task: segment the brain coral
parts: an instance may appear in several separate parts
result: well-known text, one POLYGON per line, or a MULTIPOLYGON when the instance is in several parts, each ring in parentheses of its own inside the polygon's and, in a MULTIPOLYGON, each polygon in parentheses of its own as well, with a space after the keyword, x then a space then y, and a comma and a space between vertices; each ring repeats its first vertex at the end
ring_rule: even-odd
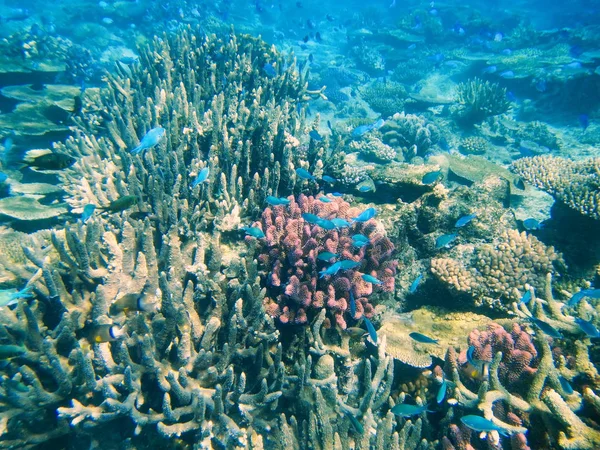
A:
POLYGON ((520 299, 527 286, 532 286, 540 292, 545 288, 546 273, 555 273, 554 262, 562 262, 562 258, 552 247, 548 247, 533 236, 513 230, 506 230, 494 243, 481 245, 477 247, 460 246, 457 251, 461 255, 454 258, 434 258, 431 263, 431 272, 454 292, 468 294, 478 306, 484 304, 499 310, 508 310, 511 303, 520 299))
POLYGON ((315 198, 300 195, 297 201, 290 197, 290 205, 269 207, 264 210, 261 220, 254 225, 263 229, 266 236, 260 250, 259 260, 264 267, 267 287, 266 310, 270 315, 279 319, 281 323, 306 324, 312 316, 324 308, 328 309, 330 319, 344 330, 350 316, 350 292, 354 296, 356 305, 355 319, 373 315, 373 307, 369 301, 369 296, 376 291, 392 292, 394 288, 394 278, 397 262, 390 258, 395 248, 386 236, 382 226, 375 218, 364 222, 355 222, 350 226, 328 230, 305 219, 304 214, 313 214, 325 219, 339 218, 349 221, 362 213, 338 197, 329 202, 323 202, 315 198), (334 261, 351 260, 360 263, 357 267, 324 276, 318 275, 322 270, 330 267, 334 261), (361 234, 369 238, 369 245, 355 247, 351 236, 361 234), (362 278, 363 273, 373 276, 382 281, 381 285, 372 284, 362 278), (317 257, 325 251, 338 255, 329 261, 323 261, 317 257))

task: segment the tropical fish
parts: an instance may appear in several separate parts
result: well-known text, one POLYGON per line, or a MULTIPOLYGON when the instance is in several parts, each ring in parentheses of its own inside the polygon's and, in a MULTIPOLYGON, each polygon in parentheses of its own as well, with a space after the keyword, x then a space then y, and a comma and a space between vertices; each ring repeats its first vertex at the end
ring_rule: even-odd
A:
POLYGON ((428 185, 435 183, 440 177, 441 175, 441 171, 433 171, 427 173, 423 176, 421 180, 423 184, 428 185))
POLYGON ((319 142, 323 141, 323 137, 315 130, 311 130, 309 134, 310 138, 318 142, 319 142))
POLYGON ((562 389, 567 395, 571 395, 575 392, 574 391, 571 385, 564 377, 560 376, 559 377, 559 381, 562 389))
POLYGON ((0 307, 6 306, 10 306, 16 304, 19 299, 33 298, 33 295, 31 293, 32 286, 27 286, 19 291, 16 289, 6 289, 0 290, 0 307))
POLYGON ((208 179, 210 171, 208 167, 205 167, 200 171, 195 180, 191 183, 191 188, 193 189, 194 188, 208 179))
POLYGON ((556 338, 562 338, 562 334, 548 323, 534 317, 532 317, 528 319, 530 320, 545 334, 551 337, 556 338))
POLYGON ((368 208, 361 213, 360 215, 353 219, 351 220, 354 222, 365 222, 373 218, 377 215, 377 211, 376 209, 371 207, 372 208, 368 208))
POLYGON ((315 178, 310 172, 303 168, 297 168, 295 171, 299 178, 309 180, 314 180, 315 178))
POLYGON ((394 406, 391 410, 392 413, 398 416, 403 417, 408 417, 418 415, 427 412, 427 405, 414 405, 402 403, 394 406))
POLYGON ((356 304, 354 296, 352 292, 352 290, 350 290, 349 293, 349 303, 350 313, 353 319, 356 313, 356 304))
POLYGON ((600 337, 600 332, 593 323, 590 322, 578 317, 579 318, 575 318, 575 322, 586 335, 591 338, 596 338, 600 337))
POLYGON ((362 425, 354 415, 349 412, 346 412, 346 416, 347 416, 351 424, 353 429, 359 434, 364 434, 364 428, 362 425))
POLYGON ((334 178, 330 176, 326 175, 325 174, 322 178, 322 180, 328 183, 333 184, 337 182, 337 179, 334 178))
POLYGON ((125 335, 125 333, 119 326, 111 324, 105 324, 103 325, 98 325, 93 327, 89 333, 88 338, 89 343, 101 343, 114 341, 125 335))
POLYGON ((148 299, 145 295, 138 293, 130 293, 122 296, 111 304, 110 308, 111 310, 111 314, 115 314, 121 312, 127 313, 133 311, 149 312, 155 309, 156 304, 148 300, 148 299))
POLYGON ((369 132, 373 130, 376 130, 382 127, 385 123, 384 119, 380 119, 375 122, 371 124, 359 126, 355 128, 352 132, 352 136, 355 137, 360 137, 369 132))
POLYGON ((368 333, 368 332, 363 329, 364 328, 354 327, 346 327, 345 332, 353 338, 359 339, 369 334, 368 333))
POLYGON ((367 236, 360 234, 356 234, 351 237, 353 241, 356 241, 369 242, 369 238, 367 236))
POLYGON ((335 218, 331 219, 331 221, 335 226, 337 228, 345 228, 350 226, 350 223, 344 219, 340 218, 335 218))
POLYGON ((340 268, 343 270, 353 269, 353 268, 357 267, 362 263, 351 260, 343 260, 341 261, 340 262, 340 268))
POLYGON ((4 183, 8 178, 8 175, 3 172, 0 172, 0 183, 4 183))
POLYGON ((361 241, 353 240, 352 245, 357 248, 361 248, 370 244, 370 242, 368 241, 361 241))
POLYGON ((331 259, 336 258, 340 255, 336 254, 333 254, 335 253, 324 251, 326 252, 322 252, 317 255, 317 259, 321 260, 322 261, 329 262, 331 259))
POLYGON ((286 198, 277 198, 273 196, 267 196, 266 198, 266 202, 271 205, 273 206, 288 205, 290 204, 290 200, 286 198))
POLYGON ((483 69, 482 72, 484 74, 491 74, 496 72, 497 68, 496 66, 492 65, 493 66, 489 66, 483 69))
POLYGON ((365 324, 370 337, 373 342, 376 343, 378 338, 376 331, 371 321, 366 317, 364 317, 364 322, 365 324))
POLYGON ((362 274, 361 277, 363 280, 369 283, 378 285, 382 285, 383 283, 384 282, 371 275, 367 274, 362 274))
POLYGON ((336 197, 342 197, 343 195, 343 194, 338 192, 334 192, 330 195, 332 195, 336 197))
POLYGON ((600 289, 585 289, 580 291, 573 295, 567 303, 568 307, 573 307, 577 305, 582 298, 587 297, 596 299, 600 298, 600 289))
POLYGON ((145 150, 153 147, 157 145, 166 134, 166 130, 161 127, 157 127, 148 131, 141 140, 139 145, 130 151, 133 154, 138 154, 145 150))
POLYGON ((340 270, 342 266, 341 262, 338 261, 327 268, 322 270, 319 272, 320 276, 320 278, 322 278, 327 275, 330 276, 335 275, 340 270))
POLYGON ((260 228, 256 227, 242 227, 242 230, 244 230, 246 234, 246 235, 259 239, 265 238, 265 234, 264 233, 260 228))
POLYGON ((472 221, 473 219, 477 217, 477 213, 471 213, 473 214, 466 215, 458 219, 455 224, 455 227, 462 227, 466 225, 472 221))
POLYGON ((373 190, 373 189, 372 185, 368 184, 364 184, 358 187, 358 189, 359 192, 365 193, 373 190))
POLYGON ((107 212, 120 212, 130 208, 138 202, 138 197, 131 195, 126 195, 115 200, 111 202, 107 206, 103 207, 99 207, 97 208, 107 212))
POLYGON ((523 225, 526 230, 531 231, 540 229, 542 226, 539 221, 533 218, 528 218, 523 221, 523 225))
POLYGON ((529 290, 525 291, 525 292, 521 298, 519 303, 528 303, 530 302, 532 298, 531 291, 529 290))
POLYGON ((430 337, 418 332, 411 332, 409 335, 412 339, 420 343, 433 344, 438 344, 438 340, 430 337))
POLYGON ((66 154, 52 151, 48 149, 39 150, 35 149, 34 150, 30 150, 24 155, 23 162, 24 165, 35 170, 44 171, 49 171, 65 169, 73 165, 76 161, 76 159, 66 154))
POLYGON ((500 77, 504 78, 505 79, 513 79, 515 76, 514 72, 510 70, 508 70, 501 73, 500 72, 500 77))
POLYGON ((417 289, 423 278, 423 274, 421 274, 417 276, 417 277, 412 283, 409 289, 409 293, 413 293, 416 292, 417 289))
POLYGON ((267 63, 264 64, 263 69, 267 76, 271 78, 275 77, 277 74, 276 70, 273 64, 271 64, 267 62, 267 63))
POLYGON ((525 190, 525 183, 522 178, 518 177, 514 179, 513 180, 513 185, 517 188, 521 190, 525 190))
POLYGON ((444 399, 446 395, 447 391, 447 380, 444 378, 437 393, 436 398, 437 403, 440 404, 444 399))
POLYGON ((27 350, 24 346, 14 345, 8 344, 6 345, 0 345, 0 360, 4 360, 11 359, 24 354, 27 350))
POLYGON ((588 128, 589 124, 589 116, 586 114, 582 114, 578 116, 578 119, 581 126, 584 131, 588 128))
POLYGON ((436 240, 435 246, 436 250, 447 246, 459 236, 455 233, 451 234, 447 234, 439 236, 436 240))
POLYGON ((96 205, 92 204, 88 204, 84 206, 81 218, 84 223, 92 216, 95 211, 96 207, 96 205))
POLYGON ((480 416, 474 415, 463 416, 460 420, 464 425, 473 430, 480 432, 485 432, 496 431, 500 434, 504 436, 508 435, 506 430, 496 425, 491 421, 480 416))
POLYGON ((333 230, 337 228, 338 228, 335 223, 331 220, 324 219, 320 218, 316 223, 316 225, 324 229, 329 230, 333 230))
POLYGON ((330 203, 333 201, 327 197, 323 196, 321 196, 320 198, 319 196, 319 201, 323 202, 324 203, 330 203))
POLYGON ((309 213, 305 213, 301 214, 301 216, 307 223, 312 224, 316 224, 322 218, 320 218, 316 215, 309 213))

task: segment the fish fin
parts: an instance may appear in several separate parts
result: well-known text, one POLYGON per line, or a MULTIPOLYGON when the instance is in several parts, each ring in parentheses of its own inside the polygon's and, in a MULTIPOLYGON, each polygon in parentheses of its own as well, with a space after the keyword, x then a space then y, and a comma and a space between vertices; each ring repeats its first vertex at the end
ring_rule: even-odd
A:
POLYGON ((138 146, 134 148, 129 152, 132 154, 139 154, 143 149, 142 145, 138 145, 138 146))
POLYGON ((22 161, 27 164, 30 164, 34 162, 36 158, 52 153, 52 150, 48 149, 31 149, 33 150, 28 150, 23 156, 23 157, 22 161))

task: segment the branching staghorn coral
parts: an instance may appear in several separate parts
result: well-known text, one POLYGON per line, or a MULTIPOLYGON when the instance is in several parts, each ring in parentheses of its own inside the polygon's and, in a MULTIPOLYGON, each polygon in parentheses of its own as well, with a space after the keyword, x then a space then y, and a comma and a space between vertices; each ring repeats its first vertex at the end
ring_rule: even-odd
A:
POLYGON ((223 40, 185 28, 174 35, 156 39, 149 47, 140 49, 140 62, 126 70, 121 67, 116 75, 107 75, 108 86, 95 106, 93 126, 81 118, 76 136, 60 146, 61 150, 78 157, 76 165, 63 176, 64 187, 70 196, 68 201, 77 210, 90 202, 102 206, 125 195, 135 195, 144 206, 141 210, 156 215, 164 225, 178 224, 188 230, 206 227, 206 217, 215 217, 214 227, 224 231, 238 228, 239 218, 258 213, 266 195, 291 193, 296 183, 295 167, 302 166, 313 171, 323 166, 318 157, 327 153, 323 146, 312 150, 312 163, 298 159, 300 141, 293 136, 302 133, 303 118, 296 112, 296 102, 322 93, 307 90, 306 73, 298 70, 293 59, 287 60, 261 40, 232 34, 223 40), (159 126, 166 130, 165 137, 154 147, 137 156, 130 153, 148 131, 159 126), (193 189, 191 183, 204 166, 210 169, 209 180, 193 189), (169 198, 181 199, 179 210, 169 209, 175 204, 169 198), (105 137, 94 136, 96 130, 104 130, 105 137))
POLYGON ((545 156, 536 156, 528 158, 521 158, 513 163, 512 170, 519 175, 526 181, 547 192, 571 209, 594 219, 600 219, 600 193, 598 189, 600 185, 599 177, 600 169, 600 158, 591 158, 579 161, 572 161, 561 157, 545 156))
POLYGON ((454 113, 459 120, 467 125, 471 125, 482 122, 486 118, 504 113, 509 109, 510 104, 506 97, 506 89, 501 87, 496 83, 492 83, 476 78, 468 82, 457 85, 457 104, 454 109, 454 113))

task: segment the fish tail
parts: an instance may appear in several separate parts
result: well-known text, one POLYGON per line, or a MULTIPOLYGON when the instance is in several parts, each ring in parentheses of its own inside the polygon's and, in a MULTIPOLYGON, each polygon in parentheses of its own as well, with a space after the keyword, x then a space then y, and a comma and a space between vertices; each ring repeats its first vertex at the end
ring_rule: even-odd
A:
POLYGON ((132 149, 130 153, 133 154, 139 154, 143 149, 142 145, 138 145, 138 146, 132 149))

